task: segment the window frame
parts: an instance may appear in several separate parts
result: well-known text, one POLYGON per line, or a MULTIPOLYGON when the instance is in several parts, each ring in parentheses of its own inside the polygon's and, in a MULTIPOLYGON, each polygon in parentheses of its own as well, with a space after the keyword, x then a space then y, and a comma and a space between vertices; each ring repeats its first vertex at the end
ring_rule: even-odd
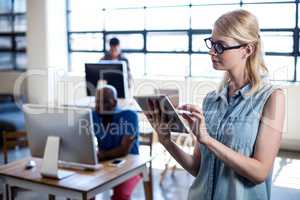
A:
POLYGON ((17 42, 16 41, 17 37, 25 37, 26 40, 26 30, 24 31, 16 31, 15 28, 15 19, 20 16, 25 18, 26 21, 26 11, 24 12, 15 12, 14 7, 15 9, 15 4, 19 1, 11 0, 7 0, 11 2, 11 7, 9 12, 0 13, 0 16, 9 17, 12 19, 10 20, 11 26, 11 31, 7 32, 0 31, 0 37, 6 37, 10 38, 11 46, 11 48, 6 48, 0 47, 0 53, 8 53, 12 55, 12 68, 9 67, 0 69, 0 71, 25 71, 27 67, 26 64, 24 68, 17 65, 17 55, 20 54, 25 54, 26 57, 26 47, 24 48, 20 48, 20 50, 17 46, 17 42))
MULTIPOLYGON (((203 76, 196 76, 192 74, 192 68, 191 59, 192 55, 199 54, 208 54, 208 51, 194 51, 192 46, 193 42, 193 35, 211 34, 212 29, 192 29, 191 20, 191 12, 190 15, 190 23, 188 29, 170 29, 162 30, 146 29, 146 24, 144 30, 134 30, 112 31, 108 31, 104 30, 95 32, 103 34, 103 51, 72 51, 70 48, 70 35, 73 33, 78 33, 75 31, 70 31, 68 23, 69 23, 71 10, 69 10, 69 2, 75 0, 66 0, 67 4, 67 22, 68 28, 67 30, 68 40, 69 70, 72 64, 71 61, 70 56, 72 52, 105 52, 106 46, 107 34, 130 34, 135 33, 142 34, 143 38, 144 44, 142 49, 124 49, 123 52, 126 53, 144 53, 145 58, 149 54, 155 53, 160 54, 189 54, 189 66, 188 73, 187 77, 197 78, 201 78, 203 76), (151 51, 147 50, 147 34, 152 32, 164 32, 183 33, 187 34, 188 38, 188 51, 151 51)), ((293 35, 293 47, 292 52, 265 52, 265 55, 272 56, 286 56, 294 58, 294 65, 293 80, 275 80, 277 81, 296 82, 300 82, 300 77, 297 77, 297 68, 298 56, 300 59, 299 46, 299 29, 298 25, 299 21, 297 17, 299 13, 299 0, 291 1, 280 1, 272 2, 268 1, 264 2, 245 2, 242 0, 238 3, 213 3, 186 4, 178 5, 178 7, 184 7, 188 6, 190 8, 198 6, 207 6, 230 5, 237 6, 243 8, 244 5, 276 4, 291 4, 295 5, 295 28, 262 28, 260 32, 291 32, 293 35)), ((174 5, 168 6, 164 5, 162 6, 150 6, 136 7, 136 9, 145 9, 145 14, 147 8, 153 8, 174 7, 174 5)), ((146 63, 144 63, 144 76, 149 76, 146 63)), ((133 9, 132 7, 130 8, 110 8, 113 9, 133 9)), ((93 33, 96 31, 83 31, 86 33, 93 33)), ((110 9, 108 8, 100 8, 105 11, 110 9)))

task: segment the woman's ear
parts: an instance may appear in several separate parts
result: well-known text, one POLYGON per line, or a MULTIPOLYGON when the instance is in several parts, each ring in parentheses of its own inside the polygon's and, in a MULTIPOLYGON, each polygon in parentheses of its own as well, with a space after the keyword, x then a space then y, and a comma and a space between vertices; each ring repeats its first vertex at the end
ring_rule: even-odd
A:
POLYGON ((255 51, 256 48, 254 44, 252 43, 250 43, 246 45, 244 49, 245 49, 245 54, 244 52, 243 58, 247 58, 252 55, 255 51))

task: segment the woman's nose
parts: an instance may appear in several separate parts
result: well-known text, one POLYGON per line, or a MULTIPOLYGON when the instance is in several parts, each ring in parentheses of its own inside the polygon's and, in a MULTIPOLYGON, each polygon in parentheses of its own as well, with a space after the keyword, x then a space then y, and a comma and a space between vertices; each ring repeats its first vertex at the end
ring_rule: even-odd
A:
POLYGON ((208 54, 211 55, 217 55, 217 54, 215 50, 213 46, 209 51, 208 54))

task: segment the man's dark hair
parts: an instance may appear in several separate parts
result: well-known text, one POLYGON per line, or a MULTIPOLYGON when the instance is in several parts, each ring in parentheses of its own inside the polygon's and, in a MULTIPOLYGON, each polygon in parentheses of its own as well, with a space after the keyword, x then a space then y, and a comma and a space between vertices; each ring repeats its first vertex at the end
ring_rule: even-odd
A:
POLYGON ((116 46, 120 45, 120 42, 118 38, 114 37, 110 39, 109 44, 111 46, 116 46))

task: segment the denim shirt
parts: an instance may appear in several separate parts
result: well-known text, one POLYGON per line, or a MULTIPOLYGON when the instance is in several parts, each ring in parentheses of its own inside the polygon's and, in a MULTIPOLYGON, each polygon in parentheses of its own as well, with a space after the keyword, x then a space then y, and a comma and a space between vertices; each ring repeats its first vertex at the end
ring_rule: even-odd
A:
MULTIPOLYGON (((250 96, 245 94, 252 88, 250 84, 245 85, 232 96, 228 98, 228 85, 225 85, 223 89, 219 92, 215 91, 208 93, 203 102, 202 107, 205 119, 207 131, 210 136, 235 151, 248 157, 252 157, 254 153, 254 149, 260 123, 260 119, 265 103, 275 88, 265 80, 259 90, 250 96)), ((241 176, 219 159, 204 145, 200 145, 201 161, 201 165, 198 174, 189 191, 188 199, 193 200, 256 200, 270 200, 270 195, 272 173, 270 173, 266 180, 259 184, 255 184, 241 176)))

